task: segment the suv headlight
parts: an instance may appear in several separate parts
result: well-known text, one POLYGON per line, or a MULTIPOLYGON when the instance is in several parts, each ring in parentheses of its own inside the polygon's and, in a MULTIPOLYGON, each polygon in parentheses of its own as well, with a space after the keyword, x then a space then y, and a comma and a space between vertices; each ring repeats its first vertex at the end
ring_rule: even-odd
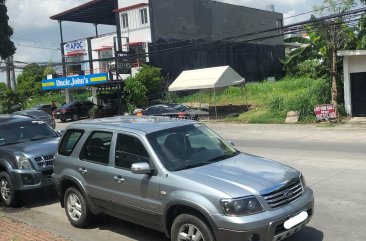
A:
POLYGON ((247 198, 229 199, 224 199, 220 201, 222 207, 225 214, 225 215, 232 216, 244 216, 253 214, 261 212, 264 210, 262 206, 256 197, 245 197, 247 198))
POLYGON ((17 164, 18 164, 18 168, 22 170, 32 170, 32 167, 28 158, 24 156, 16 156, 17 164))
POLYGON ((300 179, 304 190, 306 190, 307 187, 304 176, 301 172, 300 177, 300 179))

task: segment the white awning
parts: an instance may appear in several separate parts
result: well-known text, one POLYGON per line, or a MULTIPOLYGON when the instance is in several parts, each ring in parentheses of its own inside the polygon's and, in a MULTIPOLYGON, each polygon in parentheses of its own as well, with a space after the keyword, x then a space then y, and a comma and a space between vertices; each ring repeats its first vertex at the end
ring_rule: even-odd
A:
POLYGON ((237 85, 245 82, 245 79, 229 66, 220 66, 222 67, 217 67, 201 69, 185 71, 183 71, 173 83, 169 86, 169 91, 193 90, 202 89, 212 89, 230 86, 237 85))

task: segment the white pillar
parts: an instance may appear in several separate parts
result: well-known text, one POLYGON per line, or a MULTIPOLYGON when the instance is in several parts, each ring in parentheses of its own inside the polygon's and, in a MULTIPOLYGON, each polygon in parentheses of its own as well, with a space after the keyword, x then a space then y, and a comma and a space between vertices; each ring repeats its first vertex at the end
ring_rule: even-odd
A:
POLYGON ((93 87, 92 87, 92 102, 97 105, 100 103, 98 103, 97 88, 93 87))
POLYGON ((344 95, 345 107, 346 113, 350 116, 352 116, 352 106, 351 93, 351 89, 349 63, 350 56, 344 56, 343 62, 344 76, 344 95))

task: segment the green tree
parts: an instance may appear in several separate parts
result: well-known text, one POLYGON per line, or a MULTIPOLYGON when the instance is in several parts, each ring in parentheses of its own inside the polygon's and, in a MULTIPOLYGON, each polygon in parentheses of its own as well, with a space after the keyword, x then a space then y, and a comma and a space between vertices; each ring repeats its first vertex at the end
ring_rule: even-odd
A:
MULTIPOLYGON (((7 89, 6 90, 6 86, 5 86, 5 90, 0 92, 0 113, 7 114, 9 114, 13 112, 17 109, 19 108, 23 108, 25 101, 25 100, 16 93, 11 90, 7 89)), ((4 86, 0 87, 3 88, 4 86)))
POLYGON ((53 67, 52 62, 48 62, 50 63, 45 67, 44 68, 43 75, 46 76, 51 74, 55 74, 56 72, 54 68, 53 67))
POLYGON ((323 63, 324 61, 324 57, 322 53, 321 48, 323 44, 322 41, 310 27, 305 27, 309 37, 295 36, 284 39, 286 43, 291 43, 300 46, 289 53, 284 62, 284 68, 287 74, 287 75, 295 77, 303 77, 320 78, 324 77, 326 70, 323 63))
POLYGON ((337 105, 338 91, 338 80, 337 51, 352 48, 354 43, 355 35, 353 28, 348 25, 347 22, 349 20, 350 16, 342 14, 349 11, 357 5, 356 0, 344 0, 340 3, 335 0, 323 0, 323 3, 314 7, 316 14, 312 16, 313 22, 310 26, 318 37, 322 40, 320 49, 325 57, 326 55, 325 62, 328 66, 328 67, 331 78, 331 98, 332 104, 337 105), (319 17, 327 16, 337 14, 338 16, 329 20, 323 20, 319 21, 319 17))
POLYGON ((7 14, 7 8, 5 4, 5 0, 0 0, 0 58, 4 60, 13 55, 15 54, 16 48, 14 44, 10 39, 10 38, 13 34, 13 30, 9 25, 8 20, 9 22, 9 18, 7 14))
POLYGON ((143 65, 140 69, 139 71, 134 78, 145 86, 147 90, 147 94, 148 96, 152 96, 160 93, 162 89, 163 79, 161 75, 161 70, 162 69, 147 65, 143 65))
POLYGON ((37 65, 38 64, 30 64, 26 66, 25 67, 22 73, 17 78, 17 88, 20 95, 26 97, 43 94, 41 81, 45 78, 44 72, 45 74, 45 67, 37 65))
POLYGON ((147 99, 147 95, 148 91, 141 81, 137 80, 136 78, 130 77, 125 82, 124 92, 125 94, 129 112, 130 112, 137 107, 141 107, 145 105, 147 99))

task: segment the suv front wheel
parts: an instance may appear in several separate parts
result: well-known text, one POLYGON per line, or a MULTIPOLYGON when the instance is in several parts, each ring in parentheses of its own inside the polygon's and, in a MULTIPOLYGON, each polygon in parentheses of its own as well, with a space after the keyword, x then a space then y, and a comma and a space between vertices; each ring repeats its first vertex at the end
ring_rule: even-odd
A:
POLYGON ((0 175, 0 197, 2 202, 7 206, 15 206, 16 204, 16 197, 12 182, 10 176, 5 172, 1 172, 0 175))
POLYGON ((90 224, 92 217, 92 215, 88 208, 86 204, 86 201, 83 195, 76 188, 72 187, 71 187, 66 190, 64 197, 65 209, 65 211, 67 216, 70 222, 73 226, 78 228, 82 228, 90 224))
POLYGON ((177 216, 174 221, 172 225, 171 234, 171 241, 214 241, 214 237, 210 229, 205 222, 195 216, 187 214, 182 214, 177 216))

